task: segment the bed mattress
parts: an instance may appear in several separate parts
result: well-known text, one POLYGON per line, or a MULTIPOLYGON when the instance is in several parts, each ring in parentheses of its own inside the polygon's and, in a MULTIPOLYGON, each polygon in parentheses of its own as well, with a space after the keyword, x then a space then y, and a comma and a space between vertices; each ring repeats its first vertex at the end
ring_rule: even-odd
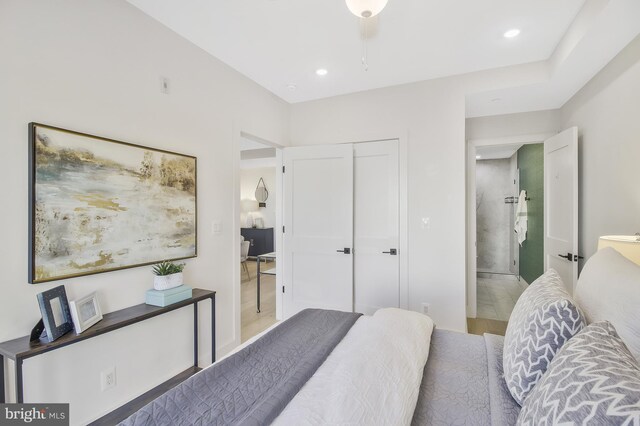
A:
MULTIPOLYGON (((359 364, 364 368, 384 352, 376 344, 386 344, 398 358, 413 358, 412 344, 396 346, 391 334, 377 342, 362 343, 358 340, 342 341, 358 319, 358 314, 318 310, 308 310, 280 324, 238 352, 212 365, 146 406, 123 423, 128 426, 191 424, 270 424, 274 419, 282 424, 317 424, 325 424, 330 417, 316 413, 320 409, 332 413, 342 407, 344 414, 339 418, 349 418, 357 408, 370 407, 371 413, 366 413, 367 424, 386 424, 397 413, 408 412, 404 419, 393 424, 434 425, 515 425, 520 408, 510 395, 502 377, 502 337, 491 335, 477 336, 429 328, 421 331, 408 323, 397 324, 393 330, 406 329, 414 330, 410 340, 429 349, 426 364, 398 363, 399 368, 416 369, 413 398, 400 397, 406 406, 390 405, 368 397, 381 392, 389 398, 399 395, 397 391, 389 394, 389 386, 403 377, 400 371, 375 383, 369 374, 357 373, 350 381, 358 383, 360 376, 371 390, 362 391, 342 384, 339 380, 318 381, 348 364, 349 357, 356 357, 361 351, 371 362, 361 360, 348 369, 356 371, 359 364), (314 392, 310 411, 304 404, 295 404, 303 393, 319 386, 327 392, 314 392), (364 344, 379 355, 372 355, 356 349, 364 344), (342 395, 338 404, 326 396, 332 394, 342 395), (357 404, 366 394, 365 403, 357 404), (340 358, 329 363, 328 358, 340 358), (348 347, 348 354, 341 353, 348 347)), ((395 357, 383 361, 384 366, 394 365, 395 357)), ((370 330, 355 336, 365 337, 376 333, 370 330)), ((356 420, 349 424, 362 424, 356 420)))

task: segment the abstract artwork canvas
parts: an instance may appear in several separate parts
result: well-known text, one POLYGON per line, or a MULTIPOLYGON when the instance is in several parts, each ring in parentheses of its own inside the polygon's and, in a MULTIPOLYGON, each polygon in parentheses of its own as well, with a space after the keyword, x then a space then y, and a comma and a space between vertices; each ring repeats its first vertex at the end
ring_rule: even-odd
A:
POLYGON ((97 273, 155 263, 164 260, 173 260, 195 257, 197 252, 196 177, 196 157, 189 156, 113 140, 30 122, 30 247, 29 282, 36 283, 97 273))

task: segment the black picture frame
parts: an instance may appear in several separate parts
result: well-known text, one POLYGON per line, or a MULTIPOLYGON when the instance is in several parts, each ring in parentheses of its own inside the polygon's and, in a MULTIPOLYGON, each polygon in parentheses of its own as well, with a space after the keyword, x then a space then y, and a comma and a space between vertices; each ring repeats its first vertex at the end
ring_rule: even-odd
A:
POLYGON ((72 330, 73 330, 73 323, 70 311, 69 304, 64 286, 59 286, 49 290, 38 294, 37 297, 41 312, 46 335, 42 335, 40 339, 50 343, 72 330))
POLYGON ((28 126, 29 132, 29 174, 28 178, 29 194, 28 205, 29 223, 28 283, 35 284, 119 270, 155 264, 164 261, 174 261, 198 257, 198 230, 197 177, 197 158, 194 156, 111 139, 86 133, 79 132, 35 122, 30 122, 28 126), (168 254, 161 256, 151 256, 147 259, 113 266, 109 265, 101 266, 91 270, 85 270, 77 272, 67 272, 56 274, 38 274, 39 265, 36 258, 36 240, 38 233, 37 224, 37 166, 37 151, 36 146, 38 129, 47 129, 58 132, 62 132, 72 136, 86 138, 96 143, 103 142, 115 144, 115 146, 131 148, 179 157, 193 161, 193 234, 193 249, 184 255, 174 256, 168 254))

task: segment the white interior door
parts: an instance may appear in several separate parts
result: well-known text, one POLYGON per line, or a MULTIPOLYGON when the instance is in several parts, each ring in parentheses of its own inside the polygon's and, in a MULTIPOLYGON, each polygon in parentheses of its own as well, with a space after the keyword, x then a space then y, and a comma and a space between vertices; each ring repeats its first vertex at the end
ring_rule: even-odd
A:
POLYGON ((398 140, 354 144, 354 303, 355 311, 372 315, 377 309, 385 307, 399 307, 399 256, 405 253, 398 253, 399 231, 399 215, 398 192, 399 188, 398 161, 398 140))
POLYGON ((545 141, 544 146, 544 245, 545 269, 554 268, 560 275, 568 290, 572 293, 577 282, 578 274, 578 129, 574 127, 562 132, 545 141))
POLYGON ((349 311, 353 310, 353 262, 352 258, 353 240, 353 146, 350 144, 284 148, 284 172, 284 317, 288 318, 303 309, 311 307, 349 311))

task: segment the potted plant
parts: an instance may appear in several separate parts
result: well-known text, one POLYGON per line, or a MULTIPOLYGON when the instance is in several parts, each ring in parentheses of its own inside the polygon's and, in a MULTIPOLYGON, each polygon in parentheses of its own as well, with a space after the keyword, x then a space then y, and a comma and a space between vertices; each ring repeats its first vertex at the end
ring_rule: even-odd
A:
POLYGON ((183 285, 183 276, 182 272, 184 268, 185 264, 177 264, 165 261, 153 266, 153 273, 155 274, 154 281, 154 289, 159 290, 166 290, 183 285))

